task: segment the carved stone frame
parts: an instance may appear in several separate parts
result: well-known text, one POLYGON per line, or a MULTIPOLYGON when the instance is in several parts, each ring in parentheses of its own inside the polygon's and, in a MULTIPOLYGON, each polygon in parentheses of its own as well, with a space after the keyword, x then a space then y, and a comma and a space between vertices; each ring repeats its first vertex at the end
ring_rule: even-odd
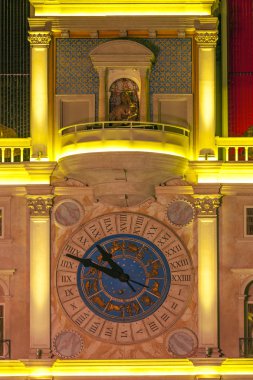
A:
POLYGON ((146 121, 149 119, 148 112, 148 100, 149 92, 148 79, 149 73, 154 56, 152 52, 142 44, 133 41, 125 40, 113 40, 102 44, 97 47, 90 53, 90 57, 95 68, 98 72, 99 76, 99 120, 103 121, 108 119, 109 101, 109 90, 111 85, 114 81, 123 77, 133 80, 139 86, 140 106, 140 121, 146 121))

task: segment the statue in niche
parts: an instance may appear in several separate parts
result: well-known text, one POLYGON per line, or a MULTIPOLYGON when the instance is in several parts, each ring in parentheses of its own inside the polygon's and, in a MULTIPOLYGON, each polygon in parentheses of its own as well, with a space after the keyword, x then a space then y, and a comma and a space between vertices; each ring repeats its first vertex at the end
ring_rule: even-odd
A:
POLYGON ((110 90, 111 93, 109 103, 109 121, 135 121, 139 120, 139 109, 138 88, 137 84, 133 81, 126 78, 122 78, 117 80, 111 85, 110 90))

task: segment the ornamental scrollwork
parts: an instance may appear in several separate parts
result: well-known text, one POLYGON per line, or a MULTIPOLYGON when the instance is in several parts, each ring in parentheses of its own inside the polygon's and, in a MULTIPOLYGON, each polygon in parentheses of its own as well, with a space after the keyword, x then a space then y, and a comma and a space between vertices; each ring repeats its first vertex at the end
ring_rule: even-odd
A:
POLYGON ((218 39, 218 34, 217 30, 213 31, 208 31, 204 30, 206 31, 196 31, 195 36, 195 41, 196 41, 198 45, 215 47, 218 39))
POLYGON ((196 209, 199 216, 216 216, 217 212, 217 209, 220 207, 221 203, 221 196, 206 196, 202 197, 196 197, 194 200, 194 205, 196 209))
POLYGON ((51 32, 47 31, 42 31, 36 32, 38 31, 30 31, 29 30, 28 35, 29 33, 28 40, 32 46, 49 46, 51 39, 51 32))
POLYGON ((27 205, 30 211, 30 215, 33 216, 48 216, 53 205, 53 196, 49 195, 47 196, 28 196, 27 199, 27 205))

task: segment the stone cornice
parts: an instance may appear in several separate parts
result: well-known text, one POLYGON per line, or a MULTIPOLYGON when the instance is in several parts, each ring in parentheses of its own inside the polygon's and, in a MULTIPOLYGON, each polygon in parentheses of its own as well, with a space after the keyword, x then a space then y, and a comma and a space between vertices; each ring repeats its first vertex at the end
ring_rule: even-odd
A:
POLYGON ((109 31, 113 30, 121 32, 123 30, 128 31, 135 30, 145 30, 149 32, 177 31, 179 32, 183 31, 187 33, 192 33, 197 29, 216 30, 218 25, 218 19, 215 17, 204 16, 206 17, 184 16, 114 16, 102 17, 96 16, 92 17, 82 16, 76 16, 73 23, 73 17, 68 16, 64 17, 60 16, 50 16, 46 17, 36 17, 28 19, 30 28, 32 30, 43 30, 50 29, 55 32, 65 31, 76 32, 87 31, 87 33, 93 33, 97 31, 109 31))

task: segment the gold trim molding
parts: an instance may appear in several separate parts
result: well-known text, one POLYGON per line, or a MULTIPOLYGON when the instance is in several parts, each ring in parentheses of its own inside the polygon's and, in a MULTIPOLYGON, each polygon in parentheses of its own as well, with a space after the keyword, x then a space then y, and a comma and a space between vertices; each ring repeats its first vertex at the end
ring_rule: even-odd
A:
POLYGON ((203 30, 197 30, 195 33, 195 40, 199 46, 206 47, 216 47, 216 46, 218 39, 218 32, 217 30, 213 31, 203 30))
POLYGON ((53 195, 37 196, 38 195, 34 196, 29 195, 28 197, 27 195, 27 205, 30 211, 30 215, 33 216, 48 216, 53 205, 53 195))
POLYGON ((51 32, 49 31, 28 31, 29 36, 28 37, 28 41, 30 42, 31 46, 40 46, 49 47, 49 45, 51 41, 51 32))

